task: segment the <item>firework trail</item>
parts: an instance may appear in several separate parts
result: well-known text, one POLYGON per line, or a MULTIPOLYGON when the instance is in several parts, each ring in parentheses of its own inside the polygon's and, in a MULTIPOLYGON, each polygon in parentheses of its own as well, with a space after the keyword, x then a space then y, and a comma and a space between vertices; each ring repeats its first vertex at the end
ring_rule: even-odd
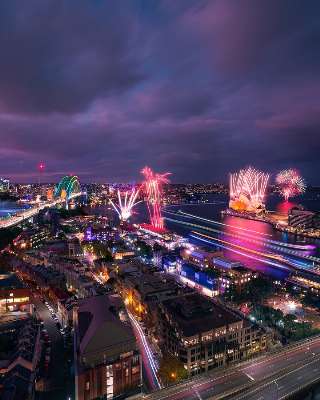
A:
POLYGON ((137 204, 141 202, 142 201, 137 201, 137 199, 139 192, 139 188, 138 190, 132 189, 130 196, 128 198, 128 191, 124 192, 124 196, 123 196, 119 189, 117 193, 118 197, 118 204, 114 203, 111 199, 109 200, 111 204, 117 213, 119 217, 122 221, 126 221, 130 218, 132 214, 132 210, 137 204), (122 197, 124 197, 125 198, 123 200, 122 197))
POLYGON ((144 175, 145 179, 144 185, 147 198, 147 203, 150 220, 150 224, 155 228, 160 229, 164 229, 163 219, 161 213, 162 191, 162 185, 169 182, 168 175, 171 173, 158 174, 153 172, 151 168, 147 166, 140 171, 144 175))
POLYGON ((267 186, 269 179, 269 174, 259 171, 251 167, 247 167, 249 168, 239 170, 239 172, 230 174, 230 207, 236 209, 253 210, 263 206, 265 194, 267 186))

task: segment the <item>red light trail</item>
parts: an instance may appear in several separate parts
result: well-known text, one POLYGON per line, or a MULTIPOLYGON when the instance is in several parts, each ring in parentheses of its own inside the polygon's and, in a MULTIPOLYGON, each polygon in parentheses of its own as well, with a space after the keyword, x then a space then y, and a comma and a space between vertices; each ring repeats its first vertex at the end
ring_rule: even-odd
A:
POLYGON ((164 229, 163 219, 161 214, 162 192, 162 185, 169 182, 168 175, 171 173, 166 173, 162 174, 154 173, 151 168, 146 166, 141 171, 145 178, 144 185, 147 198, 147 203, 150 220, 150 224, 151 224, 153 228, 160 229, 164 229))

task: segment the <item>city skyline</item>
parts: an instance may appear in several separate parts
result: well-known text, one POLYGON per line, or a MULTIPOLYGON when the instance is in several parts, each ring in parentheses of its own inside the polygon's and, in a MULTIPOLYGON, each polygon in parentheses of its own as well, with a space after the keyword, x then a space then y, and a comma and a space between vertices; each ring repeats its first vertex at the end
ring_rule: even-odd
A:
POLYGON ((242 3, 234 1, 151 1, 112 2, 112 8, 104 1, 68 2, 47 0, 42 2, 34 1, 23 4, 13 1, 0 4, 0 33, 2 53, 0 68, 0 127, 2 146, 0 162, 1 174, 17 182, 37 182, 39 174, 37 167, 41 161, 47 165, 40 180, 56 182, 64 174, 77 174, 83 182, 140 181, 139 172, 146 164, 159 171, 171 170, 173 182, 228 182, 228 172, 252 165, 274 175, 282 169, 297 168, 310 186, 318 184, 319 116, 317 100, 320 94, 318 38, 320 33, 318 18, 319 4, 315 2, 268 1, 259 3, 247 0, 242 3))

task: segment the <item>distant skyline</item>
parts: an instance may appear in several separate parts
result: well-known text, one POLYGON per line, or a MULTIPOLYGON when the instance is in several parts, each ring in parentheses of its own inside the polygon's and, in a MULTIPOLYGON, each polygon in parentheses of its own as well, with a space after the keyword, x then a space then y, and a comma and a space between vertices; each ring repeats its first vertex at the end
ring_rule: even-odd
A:
POLYGON ((82 182, 122 182, 141 181, 140 170, 147 164, 158 172, 171 171, 171 182, 228 182, 228 173, 250 165, 274 175, 283 168, 297 168, 310 185, 320 185, 320 18, 320 1, 276 0, 89 0, 31 0, 25 1, 12 0, 0 3, 0 139, 0 175, 17 182, 38 182, 38 163, 44 161, 46 165, 42 180, 55 182, 68 173, 77 174, 82 182))

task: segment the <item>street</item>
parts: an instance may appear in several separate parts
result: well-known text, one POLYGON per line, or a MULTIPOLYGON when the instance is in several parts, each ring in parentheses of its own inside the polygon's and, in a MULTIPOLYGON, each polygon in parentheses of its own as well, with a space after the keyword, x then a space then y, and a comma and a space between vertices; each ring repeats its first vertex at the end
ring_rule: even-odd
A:
POLYGON ((320 338, 317 337, 289 349, 280 351, 276 354, 264 356, 254 361, 242 363, 238 366, 228 368, 226 370, 195 378, 188 382, 184 382, 169 388, 160 390, 144 397, 145 399, 152 400, 178 400, 182 399, 186 400, 207 399, 214 398, 219 395, 220 400, 229 394, 228 398, 240 400, 248 399, 259 400, 279 399, 295 390, 307 382, 311 382, 319 377, 320 365, 320 338), (244 392, 246 386, 249 388, 244 392), (239 389, 243 389, 240 394, 239 389))
POLYGON ((36 297, 34 299, 34 303, 38 314, 44 323, 44 327, 47 331, 51 342, 51 359, 49 365, 48 375, 51 390, 48 392, 40 392, 39 399, 52 400, 66 400, 70 394, 68 389, 69 387, 66 376, 65 365, 65 361, 64 356, 65 354, 62 336, 59 331, 47 307, 36 297))
POLYGON ((161 388, 159 380, 157 376, 157 369, 158 369, 156 361, 155 361, 150 347, 146 337, 139 323, 129 311, 128 314, 131 321, 135 336, 136 336, 137 342, 142 359, 144 379, 149 389, 153 390, 161 388))

